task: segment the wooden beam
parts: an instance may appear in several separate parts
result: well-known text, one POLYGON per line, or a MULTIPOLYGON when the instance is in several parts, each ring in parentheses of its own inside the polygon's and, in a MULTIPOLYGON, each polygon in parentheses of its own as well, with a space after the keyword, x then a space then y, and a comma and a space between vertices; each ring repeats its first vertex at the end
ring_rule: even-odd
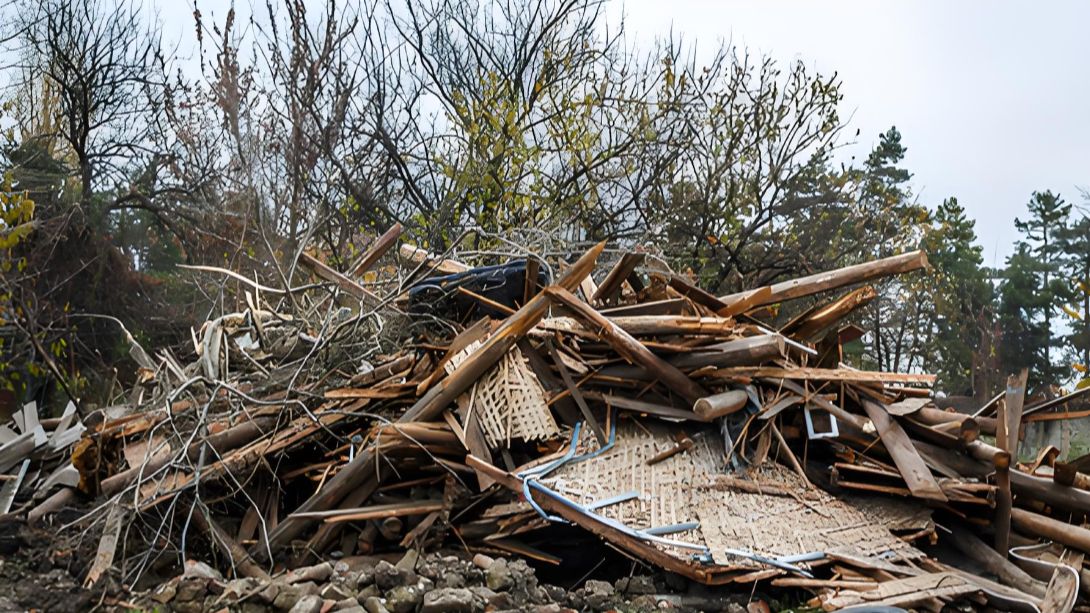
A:
MULTIPOLYGON (((928 264, 926 254, 922 251, 913 251, 907 253, 835 270, 816 274, 768 286, 769 291, 765 297, 750 304, 750 308, 816 294, 825 291, 889 276, 926 268, 928 264)), ((722 301, 729 305, 748 299, 754 290, 721 296, 722 301)))
POLYGON ((603 447, 608 444, 608 437, 586 403, 577 385, 572 378, 570 373, 552 342, 547 339, 545 344, 555 364, 563 382, 579 409, 584 419, 593 432, 599 443, 603 447))
MULTIPOLYGON (((1005 399, 998 406, 996 442, 997 447, 1008 453, 1011 458, 1017 458, 1017 452, 1021 419, 1026 381, 1028 376, 1028 369, 1022 369, 1020 375, 1008 377, 1005 399)), ((1011 520, 1013 501, 1010 478, 1010 463, 996 467, 997 492, 994 524, 995 530, 995 547, 999 554, 1006 557, 1009 551, 1011 520)))
POLYGON ((380 302, 380 298, 353 280, 305 252, 300 254, 300 262, 307 266, 319 277, 326 281, 334 283, 347 293, 370 305, 374 305, 380 302))
POLYGON ((862 403, 865 411, 873 423, 883 443, 909 488, 916 497, 943 502, 948 502, 947 498, 916 449, 911 440, 900 425, 888 414, 883 406, 871 399, 863 399, 862 403))

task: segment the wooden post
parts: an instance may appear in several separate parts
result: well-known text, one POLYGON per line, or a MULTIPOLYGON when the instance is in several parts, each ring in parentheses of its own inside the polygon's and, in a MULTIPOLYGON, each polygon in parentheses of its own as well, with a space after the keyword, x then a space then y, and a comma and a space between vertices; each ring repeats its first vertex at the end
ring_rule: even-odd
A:
POLYGON ((1004 401, 999 404, 996 440, 998 447, 1009 454, 1009 461, 997 466, 996 479, 998 487, 996 499, 995 528, 995 547, 1000 554, 1007 557, 1009 550, 1012 503, 1012 497, 1010 475, 1010 462, 1017 461, 1018 442, 1026 382, 1028 375, 1028 369, 1023 369, 1019 375, 1009 377, 1004 401))

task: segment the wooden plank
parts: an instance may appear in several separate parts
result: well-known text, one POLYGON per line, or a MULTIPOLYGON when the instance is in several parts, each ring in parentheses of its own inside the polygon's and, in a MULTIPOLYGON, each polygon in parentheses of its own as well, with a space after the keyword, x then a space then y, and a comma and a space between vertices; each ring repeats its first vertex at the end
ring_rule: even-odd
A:
POLYGON ((948 500, 908 436, 900 425, 890 417, 883 406, 871 399, 863 399, 862 403, 865 411, 873 423, 884 445, 914 496, 925 499, 944 502, 948 500))
MULTIPOLYGON (((768 286, 769 291, 766 297, 753 303, 750 307, 776 303, 846 286, 865 282, 892 275, 901 274, 924 268, 928 265, 926 254, 922 251, 913 251, 907 253, 804 277, 768 286)), ((752 291, 721 296, 721 300, 730 306, 749 297, 752 291)))
POLYGON ((724 317, 734 317, 752 309, 756 306, 763 304, 772 296, 772 287, 763 287, 736 295, 737 299, 732 302, 721 298, 726 306, 717 310, 717 315, 724 317))
POLYGON ((872 286, 865 286, 852 291, 822 307, 797 320, 790 322, 780 330, 781 334, 788 335, 800 340, 811 340, 822 335, 843 319, 858 309, 870 303, 878 294, 872 286))
POLYGON ((326 511, 297 514, 299 518, 320 519, 328 523, 369 520, 418 515, 423 515, 443 509, 443 500, 424 500, 374 505, 364 507, 339 509, 326 511))
POLYGON ((797 380, 834 381, 864 383, 897 383, 933 385, 937 375, 925 374, 893 373, 855 370, 840 368, 836 369, 801 367, 791 368, 769 367, 731 367, 716 370, 713 375, 723 379, 766 377, 797 380))
MULTIPOLYGON (((1020 375, 1008 377, 1007 387, 1004 401, 998 405, 998 412, 996 442, 997 447, 1008 453, 1012 458, 1016 458, 1025 388, 1029 369, 1022 369, 1020 375)), ((997 467, 996 475, 997 491, 995 520, 995 549, 1004 557, 1008 556, 1010 540, 1011 516, 1013 501, 1010 478, 1010 467, 1009 462, 997 467)))
POLYGON ((570 310, 573 314, 598 331, 602 338, 606 341, 626 360, 640 365, 652 372, 661 382, 691 403, 710 394, 705 389, 678 369, 653 353, 629 334, 564 288, 554 287, 546 289, 546 294, 554 301, 570 310))

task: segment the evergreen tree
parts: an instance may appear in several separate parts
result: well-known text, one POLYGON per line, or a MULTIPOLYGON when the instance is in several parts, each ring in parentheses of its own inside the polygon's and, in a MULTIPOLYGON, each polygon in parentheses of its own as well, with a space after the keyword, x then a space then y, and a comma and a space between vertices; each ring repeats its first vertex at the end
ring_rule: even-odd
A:
POLYGON ((1077 364, 1076 368, 1085 374, 1090 365, 1090 217, 1084 216, 1055 234, 1062 253, 1061 269, 1069 284, 1075 308, 1065 307, 1066 311, 1072 316, 1071 331, 1065 338, 1077 364))
POLYGON ((1029 369, 1032 386, 1053 381, 1054 370, 1049 360, 1048 348, 1050 337, 1047 325, 1042 315, 1050 304, 1050 297, 1041 291, 1042 264, 1028 243, 1019 242, 1015 253, 1008 257, 1000 286, 999 320, 1002 333, 999 350, 1001 365, 1006 372, 1016 372, 1023 368, 1029 369))
POLYGON ((925 285, 928 297, 931 338, 928 344, 928 360, 923 368, 938 375, 941 387, 946 391, 959 394, 970 394, 973 390, 972 370, 974 353, 980 350, 981 326, 988 325, 991 319, 990 311, 994 293, 983 267, 982 248, 976 244, 975 222, 968 217, 956 198, 948 198, 934 211, 923 245, 933 270, 925 285))
POLYGON ((1063 246, 1056 236, 1062 234, 1067 223, 1071 208, 1059 195, 1047 190, 1043 192, 1034 192, 1028 206, 1029 217, 1025 220, 1015 219, 1015 227, 1026 236, 1027 253, 1034 261, 1032 268, 1041 305, 1039 317, 1043 320, 1044 339, 1042 349, 1047 370, 1041 373, 1057 373, 1052 364, 1053 355, 1051 347, 1056 339, 1053 330, 1053 313, 1056 305, 1069 294, 1068 288, 1060 273, 1060 268, 1063 258, 1063 246))

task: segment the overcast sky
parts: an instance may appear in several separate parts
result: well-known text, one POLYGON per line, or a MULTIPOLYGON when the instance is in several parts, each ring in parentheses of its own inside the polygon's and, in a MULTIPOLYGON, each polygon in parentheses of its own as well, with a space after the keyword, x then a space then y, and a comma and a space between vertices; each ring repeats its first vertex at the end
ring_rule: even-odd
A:
POLYGON ((914 173, 914 184, 922 202, 933 206, 953 194, 975 219, 987 264, 1002 263, 1017 235, 1012 222, 1023 213, 1033 190, 1053 189, 1070 201, 1083 204, 1077 187, 1090 187, 1090 1, 935 0, 876 1, 872 0, 628 0, 612 8, 626 13, 628 32, 651 38, 669 30, 709 46, 723 39, 782 60, 799 59, 823 72, 837 71, 844 81, 844 115, 852 114, 851 127, 862 130, 854 153, 862 157, 883 130, 896 124, 908 149, 905 166, 914 173))
MULTIPOLYGON (((934 207, 945 197, 955 195, 976 220, 987 265, 1001 264, 1017 238, 1013 223, 1034 190, 1053 189, 1074 203, 1083 203, 1077 187, 1090 187, 1090 69, 1089 2, 1078 0, 1037 2, 1005 0, 611 0, 608 9, 614 22, 624 14, 629 35, 649 41, 672 32, 708 52, 722 40, 782 60, 800 59, 823 73, 837 71, 843 80, 844 116, 852 117, 848 137, 861 130, 856 147, 847 151, 862 158, 886 128, 896 124, 908 149, 905 166, 914 173, 914 187, 922 202, 934 207)), ((157 6, 168 41, 192 38, 192 0, 143 0, 157 6)), ((199 0, 199 7, 208 16, 223 17, 228 0, 199 0)), ((240 9, 251 3, 239 0, 240 9)))

